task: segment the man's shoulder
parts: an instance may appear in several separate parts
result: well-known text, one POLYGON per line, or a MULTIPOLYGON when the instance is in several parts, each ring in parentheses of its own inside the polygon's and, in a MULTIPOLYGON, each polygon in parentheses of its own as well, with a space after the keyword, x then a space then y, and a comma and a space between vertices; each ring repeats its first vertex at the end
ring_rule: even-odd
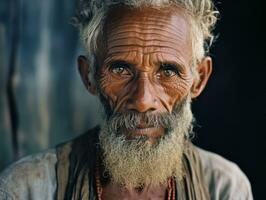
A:
POLYGON ((198 150, 202 163, 205 179, 208 184, 211 195, 211 199, 215 200, 222 199, 229 199, 244 200, 249 199, 247 200, 253 199, 252 195, 251 186, 249 181, 247 177, 239 167, 234 163, 228 160, 217 154, 198 148, 198 150))
POLYGON ((56 179, 55 167, 57 160, 55 149, 51 149, 37 154, 25 157, 19 160, 13 164, 3 171, 0 175, 0 199, 30 199, 28 198, 36 199, 40 195, 47 197, 46 199, 51 199, 51 194, 55 192, 56 184, 55 177, 56 179))

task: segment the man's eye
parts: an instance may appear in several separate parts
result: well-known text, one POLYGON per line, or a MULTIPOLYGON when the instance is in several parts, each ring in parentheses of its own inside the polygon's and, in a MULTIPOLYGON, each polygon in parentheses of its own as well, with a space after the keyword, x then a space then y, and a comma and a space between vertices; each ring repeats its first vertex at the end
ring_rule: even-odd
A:
POLYGON ((177 75, 177 73, 175 71, 168 69, 164 70, 163 69, 164 76, 169 77, 171 77, 177 75))
POLYGON ((169 78, 174 76, 179 75, 179 72, 177 68, 174 64, 167 64, 163 63, 162 65, 161 63, 159 76, 162 78, 162 77, 169 78))
POLYGON ((122 74, 125 70, 125 68, 123 67, 114 67, 116 68, 112 68, 111 71, 116 74, 122 74))
POLYGON ((129 64, 126 63, 121 61, 118 61, 110 64, 110 69, 109 69, 111 73, 118 75, 126 75, 124 76, 130 75, 130 68, 129 64))

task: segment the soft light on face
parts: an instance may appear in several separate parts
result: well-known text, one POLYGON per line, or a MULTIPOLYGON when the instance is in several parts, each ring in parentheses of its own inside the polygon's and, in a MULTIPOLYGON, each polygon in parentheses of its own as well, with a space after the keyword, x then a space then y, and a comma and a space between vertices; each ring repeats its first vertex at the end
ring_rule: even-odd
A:
POLYGON ((107 98, 114 112, 123 112, 127 110, 134 110, 138 112, 171 112, 174 105, 188 94, 193 80, 190 66, 191 56, 191 48, 189 35, 189 27, 183 12, 180 8, 175 8, 174 10, 168 9, 161 10, 146 8, 140 10, 134 9, 124 8, 122 9, 116 9, 111 12, 104 30, 106 37, 106 49, 100 71, 100 83, 99 85, 103 95, 107 98))
MULTIPOLYGON (((175 104, 177 104, 188 95, 193 81, 193 76, 190 65, 191 61, 191 50, 189 25, 183 10, 179 8, 158 10, 149 8, 136 9, 122 8, 116 8, 110 11, 104 30, 105 36, 104 41, 106 41, 105 50, 101 59, 98 73, 99 77, 99 89, 103 98, 109 106, 113 113, 121 113, 131 111, 142 113, 152 112, 153 113, 171 113, 175 104)), ((138 129, 125 131, 133 131, 135 135, 146 135, 152 138, 158 137, 164 134, 162 127, 147 127, 143 121, 138 129)))

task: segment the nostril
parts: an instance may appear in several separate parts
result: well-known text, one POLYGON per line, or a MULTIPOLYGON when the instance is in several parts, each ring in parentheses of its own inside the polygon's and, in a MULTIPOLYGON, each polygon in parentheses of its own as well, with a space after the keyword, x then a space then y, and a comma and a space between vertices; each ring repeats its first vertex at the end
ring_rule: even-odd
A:
POLYGON ((133 99, 128 102, 127 109, 130 110, 142 113, 146 112, 153 111, 157 110, 158 105, 157 104, 157 100, 141 101, 143 100, 133 100, 133 99))

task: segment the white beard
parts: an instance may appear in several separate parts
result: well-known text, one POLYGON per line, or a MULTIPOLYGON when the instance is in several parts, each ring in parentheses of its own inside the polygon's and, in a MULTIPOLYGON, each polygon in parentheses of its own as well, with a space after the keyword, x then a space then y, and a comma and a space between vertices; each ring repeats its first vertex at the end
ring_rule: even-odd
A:
POLYGON ((127 140, 125 134, 121 135, 117 135, 116 133, 111 132, 106 121, 103 125, 100 134, 99 139, 103 154, 103 164, 113 182, 128 187, 139 187, 145 185, 154 185, 165 184, 168 177, 174 177, 179 180, 183 177, 182 168, 182 158, 184 147, 184 142, 192 128, 193 117, 190 106, 190 99, 188 97, 178 113, 178 117, 176 119, 176 125, 174 129, 166 135, 161 137, 156 144, 148 146, 145 138, 138 137, 132 140, 127 140))

